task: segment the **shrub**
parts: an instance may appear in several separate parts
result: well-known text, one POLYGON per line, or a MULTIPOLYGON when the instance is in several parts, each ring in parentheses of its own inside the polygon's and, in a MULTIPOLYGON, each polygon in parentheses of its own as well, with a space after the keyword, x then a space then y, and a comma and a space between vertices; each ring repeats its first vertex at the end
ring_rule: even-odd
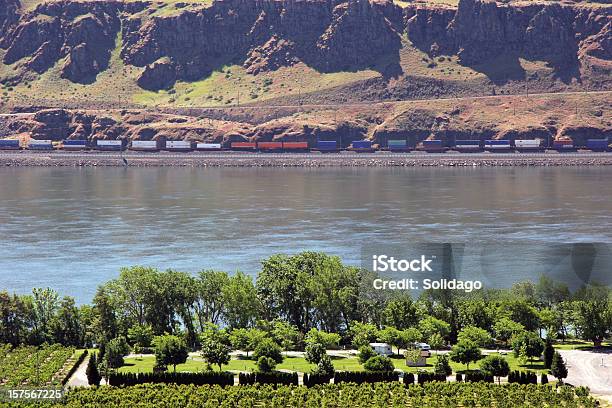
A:
POLYGON ((508 375, 510 371, 509 365, 505 358, 499 355, 488 355, 480 364, 480 368, 485 372, 489 373, 494 376, 498 377, 498 383, 500 383, 502 377, 504 377, 508 375))
POLYGON ((461 382, 463 381, 463 377, 461 373, 457 373, 456 376, 456 382, 461 382))
POLYGON ((310 363, 314 364, 318 364, 321 360, 322 356, 326 354, 326 349, 322 344, 318 343, 311 343, 306 346, 305 351, 305 360, 310 363))
POLYGON ((270 372, 275 369, 277 364, 275 360, 272 357, 262 356, 257 360, 257 366, 259 371, 262 372, 270 372))
POLYGON ((375 356, 368 359, 363 365, 366 371, 373 371, 384 372, 393 371, 395 368, 391 359, 385 356, 375 356))
POLYGON ((452 374, 452 369, 450 365, 448 356, 443 354, 437 356, 436 362, 434 368, 434 373, 440 375, 448 376, 452 374))
POLYGON ((551 374, 557 378, 560 384, 568 376, 568 372, 564 361, 559 352, 555 352, 553 358, 551 368, 551 374))
POLYGON ((359 348, 359 352, 358 357, 359 361, 362 365, 372 357, 376 356, 377 354, 372 347, 368 345, 364 345, 359 348))
POLYGON ((307 374, 309 373, 305 373, 304 375, 303 382, 306 387, 311 387, 316 385, 329 384, 331 378, 333 378, 333 375, 331 376, 325 374, 313 373, 307 374))
POLYGON ((334 376, 334 384, 350 382, 358 384, 366 383, 385 382, 399 381, 399 374, 393 371, 381 372, 357 371, 359 372, 344 371, 336 372, 334 376))
POLYGON ((415 380, 415 377, 413 373, 406 373, 403 378, 403 380, 404 384, 409 385, 414 384, 415 380))
POLYGON ((87 366, 86 371, 86 375, 88 380, 88 384, 98 386, 100 385, 101 377, 97 365, 97 357, 95 353, 92 353, 87 366))
POLYGON ((541 384, 548 384, 548 378, 546 374, 544 373, 542 373, 541 376, 541 381, 540 379, 541 384))
POLYGON ((322 357, 313 373, 321 375, 325 375, 331 377, 329 378, 333 377, 335 371, 331 358, 326 354, 325 353, 322 357))
POLYGON ((546 369, 550 369, 551 368, 554 355, 555 351, 551 340, 547 338, 546 344, 544 350, 544 364, 546 369))
POLYGON ((111 373, 109 376, 109 385, 116 386, 129 386, 148 383, 169 383, 183 385, 189 384, 200 385, 213 385, 228 386, 234 384, 234 374, 227 372, 216 372, 208 371, 198 373, 180 372, 176 373, 172 372, 156 373, 111 373))
POLYGON ((254 351, 253 356, 255 360, 259 361, 260 357, 264 356, 272 359, 278 364, 282 362, 283 358, 282 351, 279 345, 273 340, 269 338, 265 338, 256 346, 254 351))

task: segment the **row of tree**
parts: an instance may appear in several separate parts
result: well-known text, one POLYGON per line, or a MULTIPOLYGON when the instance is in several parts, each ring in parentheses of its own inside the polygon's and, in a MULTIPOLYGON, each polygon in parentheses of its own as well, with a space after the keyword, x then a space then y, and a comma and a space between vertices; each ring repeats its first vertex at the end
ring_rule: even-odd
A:
POLYGON ((132 346, 149 347, 154 336, 169 334, 182 338, 191 350, 202 347, 202 335, 213 326, 225 328, 237 348, 247 350, 257 343, 258 330, 271 334, 283 349, 303 349, 306 345, 305 338, 312 328, 337 335, 339 345, 359 346, 378 339, 402 348, 415 341, 426 341, 437 347, 458 342, 460 332, 472 332, 481 347, 496 344, 510 345, 512 339, 522 332, 538 333, 561 339, 574 336, 593 341, 597 347, 612 331, 612 297, 610 288, 592 285, 572 293, 564 286, 544 276, 537 283, 522 282, 509 289, 482 290, 467 294, 444 290, 423 292, 416 300, 403 291, 379 291, 372 287, 373 276, 370 272, 344 265, 339 258, 320 253, 306 252, 292 256, 275 255, 265 260, 256 281, 241 272, 233 275, 217 271, 203 271, 196 275, 171 270, 165 271, 142 267, 122 268, 119 277, 99 286, 92 305, 76 306, 72 297, 61 298, 52 289, 34 289, 32 295, 12 295, 0 291, 0 343, 23 344, 59 343, 76 346, 101 345, 121 337, 132 346))

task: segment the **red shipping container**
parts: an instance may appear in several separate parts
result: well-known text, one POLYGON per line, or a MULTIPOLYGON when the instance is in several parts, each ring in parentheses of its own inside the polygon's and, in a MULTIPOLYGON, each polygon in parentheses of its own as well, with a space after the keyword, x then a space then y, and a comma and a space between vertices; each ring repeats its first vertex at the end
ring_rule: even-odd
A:
POLYGON ((303 150, 308 149, 308 142, 283 142, 283 148, 289 150, 293 149, 294 150, 303 150))
POLYGON ((246 142, 232 142, 231 144, 231 148, 246 149, 255 149, 256 147, 256 143, 246 142))
POLYGON ((278 150, 282 149, 283 145, 282 142, 258 142, 257 145, 258 148, 264 150, 278 150))

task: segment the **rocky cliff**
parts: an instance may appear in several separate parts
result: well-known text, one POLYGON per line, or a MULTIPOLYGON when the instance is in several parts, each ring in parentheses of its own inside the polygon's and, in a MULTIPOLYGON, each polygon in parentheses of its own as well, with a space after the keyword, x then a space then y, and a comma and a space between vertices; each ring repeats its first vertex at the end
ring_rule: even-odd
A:
POLYGON ((21 9, 17 0, 0 0, 0 47, 4 49, 3 63, 16 67, 14 81, 29 72, 44 73, 59 62, 62 77, 78 83, 90 83, 107 68, 111 52, 120 46, 123 63, 142 69, 137 83, 144 89, 171 88, 177 80, 192 81, 204 78, 214 69, 227 64, 241 63, 252 75, 301 62, 322 72, 352 71, 367 68, 380 69, 380 60, 388 62, 384 74, 397 74, 398 54, 404 35, 417 47, 434 57, 439 54, 458 54, 463 65, 478 65, 502 55, 547 61, 563 79, 578 78, 591 70, 605 76, 610 74, 612 54, 612 7, 593 7, 552 3, 501 3, 483 0, 460 0, 458 8, 413 3, 402 9, 388 0, 215 0, 212 4, 183 2, 159 8, 159 3, 143 1, 124 2, 113 0, 91 1, 61 0, 44 3, 27 12, 21 9))

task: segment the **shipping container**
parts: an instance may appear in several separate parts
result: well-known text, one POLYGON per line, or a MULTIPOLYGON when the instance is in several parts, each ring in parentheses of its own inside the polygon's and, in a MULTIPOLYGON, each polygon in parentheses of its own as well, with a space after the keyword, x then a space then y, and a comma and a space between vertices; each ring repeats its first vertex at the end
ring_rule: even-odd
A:
POLYGON ((572 140, 555 140, 553 143, 553 149, 555 149, 561 151, 574 151, 575 149, 574 145, 572 140))
POLYGON ((0 149, 3 150, 19 150, 20 148, 20 144, 19 140, 0 139, 0 149))
POLYGON ((423 140, 422 142, 422 146, 420 150, 433 153, 438 152, 442 152, 446 151, 446 149, 443 145, 442 140, 423 140))
POLYGON ((388 150, 391 151, 407 151, 411 150, 411 146, 410 148, 406 140, 388 140, 387 145, 388 150))
POLYGON ((62 148, 65 150, 84 150, 88 149, 88 144, 86 140, 63 140, 62 144, 62 148))
POLYGON ((351 144, 350 150, 352 150, 356 152, 374 152, 375 150, 372 146, 372 142, 368 140, 360 140, 358 141, 353 141, 351 144))
POLYGON ((231 145, 231 149, 234 150, 252 150, 252 151, 256 150, 256 143, 252 142, 232 142, 231 145))
POLYGON ((159 151, 159 145, 158 141, 150 140, 152 141, 146 141, 136 140, 131 142, 130 148, 131 150, 140 151, 159 151))
POLYGON ((321 151, 322 152, 334 152, 339 151, 338 146, 336 141, 318 141, 317 144, 317 150, 321 151))
POLYGON ((203 151, 218 151, 222 150, 222 145, 219 143, 197 143, 196 146, 196 150, 203 151))
POLYGON ((95 145, 97 150, 112 151, 119 151, 123 150, 125 145, 123 140, 96 140, 96 145, 95 145))
POLYGON ((540 139, 517 139, 514 141, 514 145, 517 151, 537 151, 542 150, 541 141, 540 139))
POLYGON ((30 140, 28 144, 28 149, 33 150, 53 150, 53 144, 51 140, 30 140))
POLYGON ((455 150, 463 152, 474 152, 482 150, 480 144, 480 140, 456 140, 454 148, 455 150))
POLYGON ((308 146, 308 142, 283 142, 283 149, 287 151, 307 151, 309 147, 308 146))
POLYGON ((485 140, 484 144, 484 148, 485 150, 494 151, 502 151, 511 150, 512 148, 509 140, 485 140))
POLYGON ((191 141, 171 141, 169 140, 165 142, 165 150, 169 151, 180 152, 185 152, 193 150, 192 144, 191 141))
POLYGON ((607 151, 609 143, 608 139, 589 139, 588 138, 586 146, 588 150, 589 149, 593 151, 607 151))
POLYGON ((262 151, 278 151, 282 150, 283 146, 282 142, 258 142, 257 144, 257 148, 262 151))

